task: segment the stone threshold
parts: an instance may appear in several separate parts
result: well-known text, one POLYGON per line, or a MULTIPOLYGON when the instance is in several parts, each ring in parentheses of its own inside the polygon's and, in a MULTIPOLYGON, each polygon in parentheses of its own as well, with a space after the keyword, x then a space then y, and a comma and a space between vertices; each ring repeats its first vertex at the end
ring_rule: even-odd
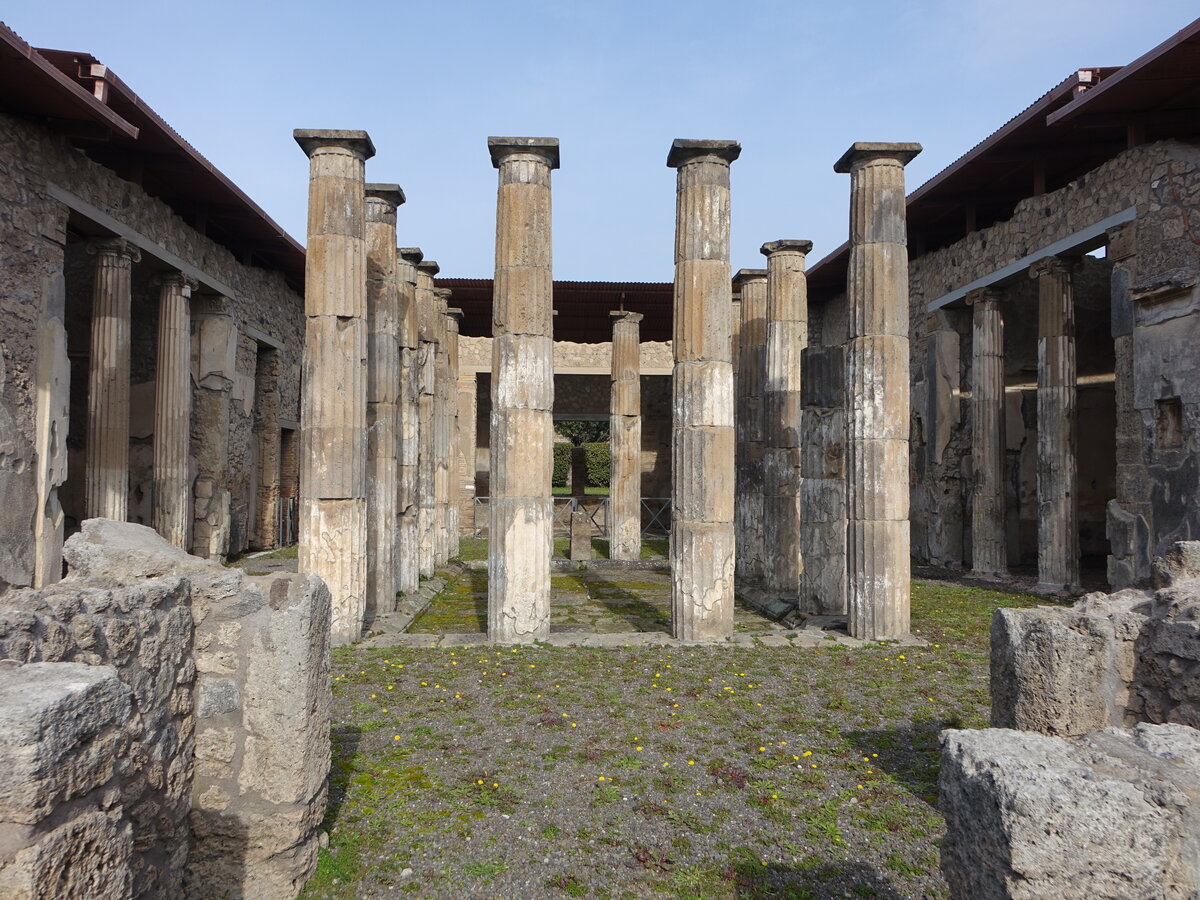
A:
MULTIPOLYGON (((852 638, 842 632, 810 627, 767 633, 736 633, 727 640, 707 642, 682 641, 662 632, 626 632, 612 633, 566 632, 552 633, 548 639, 527 646, 603 648, 662 646, 803 648, 807 649, 836 646, 857 648, 887 646, 905 647, 928 646, 928 642, 912 636, 899 640, 884 642, 869 642, 852 638)), ((357 645, 363 647, 458 648, 493 645, 483 632, 428 634, 391 633, 374 637, 357 645)))

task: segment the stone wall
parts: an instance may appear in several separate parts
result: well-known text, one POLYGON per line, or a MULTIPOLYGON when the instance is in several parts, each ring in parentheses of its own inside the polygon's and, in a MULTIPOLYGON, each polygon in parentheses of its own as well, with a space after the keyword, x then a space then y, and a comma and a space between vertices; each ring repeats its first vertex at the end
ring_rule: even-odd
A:
MULTIPOLYGON (((269 336, 285 347, 279 370, 280 418, 298 420, 299 356, 303 335, 302 298, 284 283, 281 273, 239 261, 230 250, 189 225, 173 209, 91 159, 47 127, 0 114, 0 319, 6 324, 0 336, 0 587, 33 585, 38 564, 36 534, 63 527, 57 508, 58 486, 68 479, 61 492, 65 498, 80 498, 85 433, 86 363, 68 366, 66 345, 87 350, 90 321, 91 269, 82 252, 82 237, 74 214, 48 194, 51 183, 67 191, 233 289, 226 305, 245 344, 248 328, 269 336), (73 414, 55 415, 59 400, 65 406, 67 389, 75 400, 73 414), (61 383, 61 397, 48 390, 39 409, 37 387, 55 384, 61 383), (49 502, 49 525, 39 520, 40 499, 49 502)), ((144 519, 149 508, 148 453, 153 436, 154 354, 158 289, 151 277, 163 266, 146 255, 133 269, 133 355, 131 405, 131 518, 144 519)), ((232 455, 227 477, 237 513, 232 529, 235 546, 248 531, 251 431, 253 422, 244 405, 241 412, 230 410, 232 455)), ((253 353, 242 351, 234 371, 225 372, 235 401, 253 396, 253 353)), ((68 499, 63 512, 76 523, 83 515, 80 501, 68 499)), ((51 580, 59 575, 57 558, 43 561, 51 580)))

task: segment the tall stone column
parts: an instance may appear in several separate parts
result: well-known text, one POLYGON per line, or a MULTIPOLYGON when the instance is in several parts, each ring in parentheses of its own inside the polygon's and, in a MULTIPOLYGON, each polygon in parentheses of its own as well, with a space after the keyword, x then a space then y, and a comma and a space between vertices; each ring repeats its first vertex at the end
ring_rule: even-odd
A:
POLYGON ((1045 591, 1074 591, 1080 588, 1078 515, 1076 425, 1076 393, 1077 379, 1072 275, 1078 264, 1071 260, 1053 257, 1037 261, 1030 269, 1030 274, 1038 283, 1039 307, 1037 416, 1038 438, 1038 588, 1045 591))
POLYGON ((738 366, 735 384, 736 481, 735 490, 736 574, 739 581, 755 584, 762 582, 764 572, 764 510, 763 477, 764 421, 763 395, 765 376, 767 289, 767 271, 763 269, 741 269, 734 275, 734 283, 741 290, 738 366))
POLYGON ((231 501, 229 470, 229 447, 232 394, 236 371, 238 333, 227 297, 208 295, 196 307, 192 321, 196 381, 193 399, 191 455, 196 467, 192 503, 193 516, 191 553, 204 558, 221 559, 229 552, 231 501))
POLYGON ((452 445, 453 412, 456 408, 455 385, 450 371, 449 352, 449 300, 452 293, 449 289, 439 288, 434 290, 437 312, 437 345, 435 357, 434 431, 434 498, 435 506, 434 529, 434 549, 436 566, 443 566, 450 557, 450 519, 451 475, 450 464, 452 445))
POLYGON ((198 283, 181 273, 172 273, 161 277, 157 349, 153 449, 153 522, 155 530, 172 545, 185 550, 189 549, 192 520, 190 462, 190 439, 192 396, 191 312, 189 303, 198 283))
POLYGON ((613 324, 611 368, 610 430, 610 494, 608 518, 611 560, 638 560, 641 554, 641 443, 640 344, 640 325, 642 314, 623 311, 610 312, 613 324))
POLYGON ((850 253, 848 272, 848 334, 846 361, 847 457, 847 578, 849 629, 853 637, 871 641, 899 638, 910 633, 909 433, 910 425, 909 324, 904 167, 922 148, 913 143, 856 143, 835 163, 835 172, 851 174, 850 253))
POLYGON ((559 167, 559 143, 556 138, 488 138, 492 163, 499 171, 493 317, 492 400, 490 455, 488 635, 493 642, 526 643, 545 639, 550 633, 550 561, 552 553, 553 339, 553 291, 551 237, 551 171, 559 167))
POLYGON ((804 562, 801 542, 803 425, 802 406, 802 353, 808 342, 807 282, 805 273, 806 257, 813 247, 810 240, 781 240, 764 244, 760 250, 767 258, 765 381, 763 391, 764 429, 763 474, 764 549, 763 560, 765 586, 777 595, 798 601, 801 591, 804 562))
POLYGON ((734 518, 735 469, 730 262, 730 165, 741 153, 737 141, 675 140, 666 163, 677 170, 673 345, 672 532, 670 545, 672 576, 672 628, 674 636, 685 641, 719 640, 733 635, 735 549, 734 518))
POLYGON ((847 615, 847 590, 846 439, 845 348, 838 343, 831 345, 811 345, 802 351, 803 364, 802 405, 801 559, 809 562, 803 568, 798 609, 806 614, 847 615))
POLYGON ((416 266, 424 257, 420 248, 401 248, 396 251, 396 273, 399 296, 401 369, 398 413, 399 425, 397 493, 397 537, 396 546, 397 590, 411 594, 419 589, 420 557, 419 501, 418 496, 420 369, 418 355, 419 338, 417 292, 418 274, 416 266))
POLYGON ((472 535, 475 530, 476 461, 477 433, 477 376, 473 373, 459 375, 457 380, 458 430, 459 520, 460 529, 472 535))
POLYGON ((374 147, 366 131, 298 130, 293 135, 310 159, 309 205, 305 303, 306 324, 301 405, 301 497, 299 569, 322 577, 332 596, 332 641, 341 644, 359 639, 363 627, 366 598, 367 307, 364 173, 366 160, 374 155, 374 147))
POLYGON ((86 515, 125 521, 128 508, 131 272, 133 263, 140 261, 140 250, 122 238, 89 242, 88 253, 95 257, 94 272, 92 322, 89 364, 87 444, 85 476, 86 515))
POLYGON ((1007 554, 1005 488, 1006 465, 1004 432, 1005 406, 1004 361, 1004 323, 1001 308, 1002 294, 990 287, 969 292, 965 300, 972 308, 972 459, 974 474, 972 501, 972 571, 980 575, 1004 575, 1007 571, 1007 554))
POLYGON ((436 570, 437 513, 436 498, 436 447, 435 443, 438 336, 440 332, 438 301, 434 291, 433 278, 441 269, 433 260, 424 260, 417 264, 417 284, 416 289, 418 340, 418 478, 417 489, 419 544, 419 571, 421 576, 431 577, 436 570))
POLYGON ((396 210, 406 200, 403 191, 396 184, 367 184, 365 190, 367 270, 368 360, 367 383, 367 538, 366 617, 395 610, 397 587, 396 582, 399 416, 401 373, 400 345, 401 313, 396 275, 396 210))
POLYGON ((447 308, 445 313, 447 374, 446 380, 448 435, 447 472, 446 558, 456 558, 460 550, 460 526, 461 471, 460 450, 461 431, 459 393, 459 332, 463 311, 457 308, 447 308))

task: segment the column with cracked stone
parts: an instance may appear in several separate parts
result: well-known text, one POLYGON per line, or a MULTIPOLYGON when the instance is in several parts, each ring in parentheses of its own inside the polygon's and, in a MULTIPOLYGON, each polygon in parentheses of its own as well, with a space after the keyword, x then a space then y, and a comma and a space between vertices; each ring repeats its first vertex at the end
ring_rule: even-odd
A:
POLYGON ((547 639, 550 629, 550 561, 552 553, 553 341, 553 293, 551 235, 551 172, 559 166, 558 139, 489 137, 488 145, 493 165, 498 169, 496 268, 494 282, 488 584, 488 636, 498 643, 526 643, 547 639))
POLYGON ((446 555, 448 559, 458 557, 460 549, 460 514, 461 480, 460 446, 461 434, 459 391, 459 334, 463 310, 451 307, 445 310, 446 328, 446 379, 448 435, 447 475, 446 542, 446 555))
POLYGON ((741 153, 737 141, 675 140, 666 163, 677 170, 673 345, 672 532, 670 545, 672 576, 672 632, 684 642, 729 639, 733 631, 735 553, 734 514, 735 475, 730 252, 730 165, 741 153))
POLYGON ((401 362, 398 413, 396 571, 397 590, 404 593, 413 593, 419 589, 420 569, 420 535, 418 513, 419 420, 420 370, 418 359, 417 283, 418 277, 416 266, 424 258, 420 248, 399 248, 396 252, 396 272, 400 317, 399 341, 401 362))
POLYGON ((763 269, 740 269, 734 277, 734 284, 741 290, 738 362, 735 384, 736 479, 735 492, 736 574, 739 581, 756 585, 762 582, 764 575, 764 502, 763 484, 765 351, 766 345, 767 270, 763 269))
POLYGON ((85 473, 86 511, 87 517, 101 517, 124 521, 127 515, 129 465, 131 272, 133 263, 140 261, 140 249, 121 238, 96 240, 88 244, 87 252, 95 257, 94 270, 92 322, 89 361, 87 439, 85 473))
POLYGON ((973 487, 972 494, 972 571, 977 575, 996 576, 1007 574, 1007 549, 1005 507, 1005 444, 1004 325, 1001 307, 1003 295, 995 288, 981 288, 967 293, 966 302, 972 309, 972 378, 971 382, 973 487))
POLYGON ((611 366, 610 432, 610 481, 609 518, 610 559, 618 560, 638 560, 641 553, 641 403, 640 380, 640 325, 642 314, 620 310, 609 312, 613 322, 611 366))
POLYGON ((1038 573, 1038 589, 1045 591, 1077 591, 1080 586, 1076 434, 1077 380, 1073 291, 1072 279, 1078 263, 1070 259, 1050 257, 1037 261, 1030 269, 1030 276, 1037 281, 1039 302, 1037 415, 1038 573))
POLYGON ((901 638, 910 632, 909 430, 910 426, 909 319, 904 166, 921 151, 918 143, 856 143, 835 163, 834 171, 851 175, 850 254, 848 269, 848 339, 846 353, 847 465, 847 583, 849 627, 851 636, 869 641, 901 638))
POLYGON ((438 304, 433 281, 440 268, 434 260, 424 260, 417 264, 417 284, 416 288, 418 343, 418 471, 417 489, 419 544, 419 571, 421 576, 431 577, 436 571, 436 497, 435 493, 436 467, 435 445, 438 335, 440 330, 438 304))
POLYGON ((192 518, 191 504, 190 441, 192 399, 191 296, 198 285, 195 280, 177 272, 161 276, 156 366, 153 450, 153 524, 156 531, 172 545, 185 550, 189 549, 192 518))
POLYGON ((808 342, 806 256, 813 248, 810 240, 781 240, 762 244, 761 251, 767 258, 765 379, 763 391, 764 443, 763 457, 764 579, 766 588, 778 596, 799 601, 804 565, 801 540, 803 427, 802 404, 802 353, 808 342))
POLYGON ((449 319, 447 315, 452 291, 443 287, 434 290, 437 312, 437 344, 435 356, 434 431, 434 550, 436 567, 444 565, 450 557, 450 466, 453 410, 457 407, 454 396, 455 387, 450 374, 449 357, 449 319))
POLYGON ((397 593, 395 556, 397 527, 400 366, 400 307, 396 268, 396 230, 397 208, 406 201, 402 189, 396 184, 368 184, 365 188, 367 267, 368 360, 367 406, 367 538, 366 617, 394 611, 397 593))
POLYGON ((460 529, 471 535, 475 533, 476 455, 477 437, 477 375, 473 373, 460 373, 457 380, 458 430, 459 518, 460 529))
POLYGON ((293 135, 310 160, 309 202, 305 300, 306 323, 301 400, 301 492, 299 570, 319 575, 328 586, 332 600, 331 640, 340 645, 361 637, 366 599, 367 522, 366 516, 367 394, 367 248, 365 236, 365 161, 375 154, 374 147, 366 131, 296 130, 293 135))

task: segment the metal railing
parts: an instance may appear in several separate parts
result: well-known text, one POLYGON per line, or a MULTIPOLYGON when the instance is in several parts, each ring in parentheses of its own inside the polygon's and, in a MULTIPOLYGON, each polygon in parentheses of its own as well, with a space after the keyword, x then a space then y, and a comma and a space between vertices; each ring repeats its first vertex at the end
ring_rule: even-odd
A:
MULTIPOLYGON (((553 531, 560 536, 569 534, 571 519, 576 509, 581 508, 586 512, 594 526, 594 536, 607 539, 609 535, 609 497, 553 497, 553 531)), ((662 537, 670 533, 672 503, 671 498, 641 498, 642 537, 662 537)), ((488 537, 488 496, 477 496, 473 498, 474 510, 472 537, 488 537)))

